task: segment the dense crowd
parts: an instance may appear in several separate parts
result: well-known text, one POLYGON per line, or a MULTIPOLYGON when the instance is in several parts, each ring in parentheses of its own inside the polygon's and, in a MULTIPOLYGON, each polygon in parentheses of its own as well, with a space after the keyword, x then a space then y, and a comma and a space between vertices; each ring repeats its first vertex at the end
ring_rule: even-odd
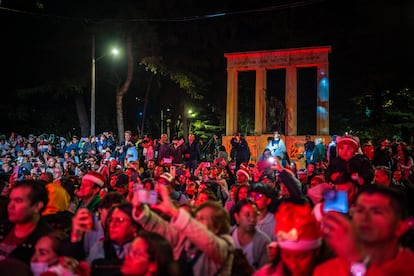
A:
POLYGON ((116 139, 111 132, 105 132, 95 137, 52 137, 30 135, 26 137, 12 133, 9 137, 0 137, 1 168, 0 173, 0 275, 256 275, 414 275, 414 219, 414 151, 410 145, 398 138, 391 141, 384 139, 375 146, 370 140, 362 144, 358 137, 350 135, 332 136, 332 141, 325 144, 322 138, 307 136, 304 141, 304 152, 298 157, 305 159, 307 169, 297 169, 296 164, 290 160, 281 134, 277 131, 269 138, 265 149, 256 163, 251 163, 249 145, 243 136, 236 133, 230 142, 231 148, 228 153, 216 135, 204 146, 194 134, 171 139, 164 133, 157 139, 147 136, 138 139, 131 131, 126 131, 123 139, 116 139))

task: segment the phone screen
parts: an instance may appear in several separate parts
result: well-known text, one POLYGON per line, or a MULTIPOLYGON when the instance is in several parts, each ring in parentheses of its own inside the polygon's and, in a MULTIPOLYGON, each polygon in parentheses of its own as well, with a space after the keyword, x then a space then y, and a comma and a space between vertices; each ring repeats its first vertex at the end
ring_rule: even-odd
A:
POLYGON ((173 176, 171 177, 176 177, 176 167, 175 166, 171 166, 170 169, 170 174, 173 176))
POLYGON ((348 203, 347 192, 345 191, 330 190, 324 193, 324 201, 323 212, 325 213, 329 211, 334 211, 342 213, 348 213, 348 203))
POLYGON ((151 190, 141 189, 137 191, 137 198, 140 203, 151 204, 156 204, 158 199, 158 194, 155 190, 151 190))

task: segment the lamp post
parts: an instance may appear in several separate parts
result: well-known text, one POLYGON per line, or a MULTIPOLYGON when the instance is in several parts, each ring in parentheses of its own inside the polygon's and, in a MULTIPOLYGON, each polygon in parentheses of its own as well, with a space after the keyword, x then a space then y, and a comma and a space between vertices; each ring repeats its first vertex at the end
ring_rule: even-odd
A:
POLYGON ((95 136, 95 66, 96 62, 95 57, 95 37, 96 36, 92 35, 92 67, 91 74, 92 72, 91 83, 91 123, 90 136, 95 136))
POLYGON ((192 123, 192 119, 194 119, 195 118, 197 114, 191 109, 189 109, 187 113, 188 113, 188 117, 189 123, 188 132, 191 133, 192 123))
MULTIPOLYGON (((91 136, 95 136, 95 116, 96 104, 95 100, 96 84, 96 62, 100 59, 107 55, 108 53, 102 54, 104 55, 97 57, 99 58, 95 58, 95 37, 96 36, 92 35, 92 45, 91 56, 92 60, 91 77, 91 121, 90 134, 91 136)), ((117 49, 113 48, 111 52, 114 55, 118 55, 119 51, 117 49)))

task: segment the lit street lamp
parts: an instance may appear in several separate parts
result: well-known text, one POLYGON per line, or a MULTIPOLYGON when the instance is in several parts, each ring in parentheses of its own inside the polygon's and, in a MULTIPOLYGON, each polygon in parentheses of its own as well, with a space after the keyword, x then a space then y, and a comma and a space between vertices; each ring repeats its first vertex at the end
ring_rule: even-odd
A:
MULTIPOLYGON (((96 36, 92 35, 92 55, 91 84, 91 121, 90 134, 91 136, 95 136, 95 113, 96 105, 95 101, 96 71, 96 62, 100 59, 107 55, 109 53, 106 53, 102 55, 97 58, 95 58, 95 37, 96 36)), ((110 53, 115 56, 119 54, 119 53, 118 49, 113 48, 110 53)))
POLYGON ((194 118, 198 115, 191 109, 189 109, 187 113, 188 113, 188 132, 191 133, 192 120, 193 121, 195 121, 191 119, 196 119, 194 118))

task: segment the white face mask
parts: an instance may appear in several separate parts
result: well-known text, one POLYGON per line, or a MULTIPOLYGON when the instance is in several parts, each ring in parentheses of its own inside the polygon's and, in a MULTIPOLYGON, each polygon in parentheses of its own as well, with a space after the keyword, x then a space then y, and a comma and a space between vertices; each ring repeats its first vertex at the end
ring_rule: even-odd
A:
POLYGON ((32 262, 30 263, 31 269, 32 271, 34 276, 38 276, 42 273, 47 271, 48 267, 48 263, 46 262, 32 262))

